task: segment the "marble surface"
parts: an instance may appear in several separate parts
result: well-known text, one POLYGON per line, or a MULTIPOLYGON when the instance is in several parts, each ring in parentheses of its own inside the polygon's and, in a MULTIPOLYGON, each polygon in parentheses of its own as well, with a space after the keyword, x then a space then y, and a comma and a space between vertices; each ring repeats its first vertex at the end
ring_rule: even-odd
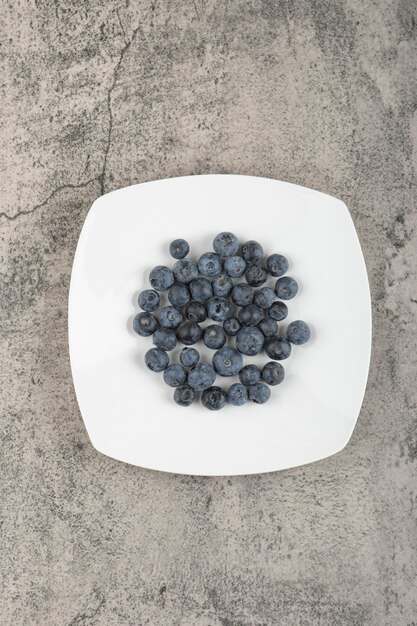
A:
MULTIPOLYGON (((0 222, 1 246, 0 291, 1 313, 1 577, 0 612, 2 625, 83 626, 265 626, 416 625, 417 390, 416 386, 417 256, 416 236, 417 128, 417 5, 410 0, 370 1, 175 0, 169 1, 23 0, 5 3, 2 12, 2 180, 0 222), (228 478, 194 478, 151 472, 117 462, 98 454, 88 441, 74 396, 67 349, 67 298, 73 255, 82 223, 94 199, 104 192, 133 183, 165 177, 216 172, 262 175, 310 186, 342 198, 349 207, 359 233, 368 268, 373 299, 374 342, 368 388, 358 425, 345 451, 313 465, 268 475, 228 478)), ((346 294, 346 306, 355 306, 355 293, 346 294)))

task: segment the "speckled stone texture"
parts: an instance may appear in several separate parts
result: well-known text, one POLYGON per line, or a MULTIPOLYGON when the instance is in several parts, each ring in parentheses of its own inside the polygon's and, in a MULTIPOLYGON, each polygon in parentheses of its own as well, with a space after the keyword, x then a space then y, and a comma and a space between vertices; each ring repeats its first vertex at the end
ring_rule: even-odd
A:
MULTIPOLYGON (((275 626, 416 625, 417 367, 417 207, 417 4, 411 0, 203 1, 6 0, 2 8, 1 254, 1 562, 0 623, 4 626, 275 626), (221 172, 260 175, 299 183, 341 197, 349 207, 362 243, 372 288, 374 329, 373 356, 366 398, 355 433, 344 452, 313 465, 267 475, 229 478, 200 478, 161 474, 122 464, 97 453, 89 443, 74 396, 67 347, 67 299, 73 255, 83 221, 95 197, 112 189, 143 181, 180 175, 221 172)), ((346 293, 346 306, 355 306, 355 293, 346 293)))

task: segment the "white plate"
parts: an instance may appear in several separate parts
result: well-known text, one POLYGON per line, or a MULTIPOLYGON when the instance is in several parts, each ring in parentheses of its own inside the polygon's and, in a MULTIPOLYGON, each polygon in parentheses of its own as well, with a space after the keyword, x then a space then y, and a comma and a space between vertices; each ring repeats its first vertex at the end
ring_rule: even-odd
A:
MULTIPOLYGON (((160 180, 114 191, 95 201, 83 226, 74 260, 69 299, 69 341, 72 372, 79 406, 93 447, 106 455, 142 467, 178 473, 201 475, 235 475, 274 471, 316 461, 340 451, 349 441, 363 400, 370 359, 371 335, 371 308, 367 272, 355 228, 345 204, 334 197, 292 184, 262 178, 230 175, 207 175, 160 180), (144 353, 152 346, 151 338, 138 337, 131 329, 139 291, 147 287, 147 276, 153 265, 174 263, 168 252, 169 241, 180 236, 190 241, 192 257, 210 249, 213 236, 226 229, 235 232, 241 240, 255 239, 262 243, 266 254, 281 252, 291 260, 289 273, 299 281, 300 293, 289 303, 289 321, 301 318, 309 323, 314 331, 310 343, 294 347, 290 358, 284 362, 286 381, 272 389, 272 398, 264 405, 227 406, 220 412, 210 412, 198 404, 182 409, 172 399, 173 390, 165 385, 161 375, 148 371, 143 362, 144 353)), ((263 355, 257 362, 269 360, 263 355)))

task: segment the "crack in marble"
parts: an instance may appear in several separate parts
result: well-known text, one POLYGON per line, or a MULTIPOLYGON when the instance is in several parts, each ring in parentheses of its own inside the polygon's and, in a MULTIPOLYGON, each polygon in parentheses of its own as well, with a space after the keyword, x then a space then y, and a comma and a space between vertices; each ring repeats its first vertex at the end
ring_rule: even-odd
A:
POLYGON ((107 167, 107 160, 111 144, 111 138, 113 127, 113 116, 111 99, 112 97, 112 93, 115 87, 120 69, 122 65, 125 54, 127 53, 141 28, 139 24, 132 32, 131 38, 125 44, 120 53, 119 59, 113 71, 113 79, 107 94, 107 103, 109 119, 109 123, 107 141, 104 152, 103 163, 102 170, 98 178, 100 183, 101 196, 105 193, 105 179, 107 167))
POLYGON ((68 626, 78 626, 87 623, 86 621, 87 619, 89 624, 93 618, 97 615, 106 602, 105 598, 100 592, 94 591, 94 596, 98 601, 97 606, 88 611, 87 610, 80 612, 69 622, 68 626))
POLYGON ((46 199, 41 202, 30 209, 20 211, 14 215, 10 215, 5 212, 0 212, 0 218, 4 218, 9 221, 14 221, 20 217, 32 214, 41 208, 47 205, 50 200, 58 193, 66 189, 79 189, 84 188, 93 183, 99 181, 99 177, 95 177, 82 183, 76 184, 68 183, 60 186, 55 189, 48 195, 46 199))
POLYGON ((118 7, 116 10, 117 18, 118 16, 118 21, 124 37, 125 43, 126 44, 128 40, 127 37, 126 32, 122 23, 119 9, 118 7))

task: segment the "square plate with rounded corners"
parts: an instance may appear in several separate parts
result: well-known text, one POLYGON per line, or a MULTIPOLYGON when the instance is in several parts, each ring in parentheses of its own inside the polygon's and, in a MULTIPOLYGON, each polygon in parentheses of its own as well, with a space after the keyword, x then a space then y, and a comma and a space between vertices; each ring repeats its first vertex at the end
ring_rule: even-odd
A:
MULTIPOLYGON (((200 475, 232 475, 260 473, 289 468, 322 459, 343 449, 352 434, 364 396, 370 360, 371 338, 371 310, 368 278, 359 240, 346 205, 334 197, 300 186, 264 178, 233 175, 204 175, 161 180, 127 187, 97 198, 85 221, 75 255, 69 298, 69 342, 72 373, 80 410, 93 447, 110 457, 146 468, 177 473, 200 475), (197 403, 188 408, 177 407, 172 398, 173 390, 165 385, 161 376, 148 370, 143 362, 144 353, 152 346, 151 338, 137 337, 131 328, 139 291, 147 287, 147 276, 153 265, 174 263, 168 252, 169 241, 180 236, 189 240, 194 258, 211 248, 212 238, 220 231, 234 231, 241 241, 257 239, 268 255, 278 251, 290 259, 289 273, 299 281, 300 293, 290 302, 288 320, 303 319, 312 326, 312 339, 305 346, 295 346, 289 359, 283 363, 287 376, 282 384, 273 388, 270 401, 263 405, 227 406, 220 412, 210 412, 197 403)), ((253 359, 258 363, 268 360, 264 355, 253 359)))

